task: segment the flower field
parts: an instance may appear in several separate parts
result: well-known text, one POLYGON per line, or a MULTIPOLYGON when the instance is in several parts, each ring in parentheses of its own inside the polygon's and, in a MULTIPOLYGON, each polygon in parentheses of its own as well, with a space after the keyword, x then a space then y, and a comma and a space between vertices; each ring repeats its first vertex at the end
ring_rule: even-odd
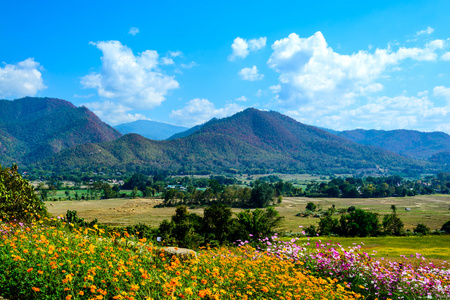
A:
POLYGON ((282 242, 275 237, 263 239, 264 247, 254 248, 243 242, 238 247, 200 250, 197 257, 178 257, 165 252, 144 239, 139 240, 125 233, 106 233, 100 228, 75 228, 57 219, 53 219, 30 224, 0 222, 0 295, 10 299, 211 299, 389 299, 448 299, 450 294, 450 273, 448 265, 436 266, 425 263, 416 268, 404 263, 373 260, 369 255, 359 252, 357 247, 347 250, 341 249, 333 245, 318 243, 314 250, 297 244, 297 240, 282 242))

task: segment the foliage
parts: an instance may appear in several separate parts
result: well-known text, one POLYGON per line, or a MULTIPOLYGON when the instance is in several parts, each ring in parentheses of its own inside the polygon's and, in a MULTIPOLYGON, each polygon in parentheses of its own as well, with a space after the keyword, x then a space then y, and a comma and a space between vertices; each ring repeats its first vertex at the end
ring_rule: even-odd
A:
POLYGON ((426 224, 419 223, 414 229, 414 233, 426 235, 430 233, 430 228, 425 225, 426 224))
POLYGON ((308 202, 306 208, 306 209, 311 211, 315 211, 317 207, 313 202, 308 202))
POLYGON ((48 214, 45 206, 36 194, 33 187, 19 174, 17 165, 13 165, 11 168, 3 168, 0 164, 0 218, 7 219, 15 219, 28 222, 36 218, 44 217, 48 214))
POLYGON ((383 226, 383 232, 388 235, 390 235, 399 236, 403 234, 403 229, 404 225, 400 218, 395 214, 397 213, 392 213, 394 214, 386 215, 383 218, 382 224, 383 226))
POLYGON ((443 231, 449 234, 450 234, 450 221, 448 221, 444 223, 441 228, 441 231, 443 231))
POLYGON ((256 181, 254 186, 253 187, 251 192, 250 205, 254 207, 263 208, 268 206, 273 200, 274 192, 274 188, 270 184, 266 182, 256 181))
POLYGON ((370 212, 365 211, 360 209, 356 209, 348 214, 342 215, 339 222, 340 224, 339 232, 344 236, 358 236, 362 237, 369 236, 375 236, 380 234, 380 224, 378 218, 378 214, 370 212))

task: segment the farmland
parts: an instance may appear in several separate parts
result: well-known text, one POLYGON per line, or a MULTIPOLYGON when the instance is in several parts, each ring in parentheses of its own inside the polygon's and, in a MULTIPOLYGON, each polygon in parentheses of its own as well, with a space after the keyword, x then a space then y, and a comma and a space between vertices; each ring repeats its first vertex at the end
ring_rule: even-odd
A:
MULTIPOLYGON (((300 231, 299 226, 317 225, 320 218, 308 217, 297 217, 296 214, 304 210, 307 202, 313 202, 321 208, 325 210, 334 204, 337 209, 346 208, 353 206, 357 208, 366 209, 383 215, 391 212, 391 205, 396 205, 398 215, 404 223, 406 230, 411 230, 419 223, 423 223, 433 230, 439 228, 450 219, 450 195, 441 195, 437 194, 409 197, 383 198, 317 198, 295 197, 285 197, 280 205, 275 208, 284 218, 281 230, 287 232, 296 233, 300 231), (411 211, 404 210, 409 207, 411 211)), ((116 226, 124 226, 142 223, 152 226, 158 226, 162 220, 169 219, 175 212, 175 207, 154 207, 163 200, 142 198, 130 199, 122 199, 79 201, 68 201, 46 202, 48 210, 55 215, 63 215, 69 210, 76 210, 79 216, 89 221, 97 218, 100 223, 116 226)), ((196 208, 189 211, 202 215, 203 208, 196 208)), ((233 207, 232 211, 237 213, 243 210, 233 207)))

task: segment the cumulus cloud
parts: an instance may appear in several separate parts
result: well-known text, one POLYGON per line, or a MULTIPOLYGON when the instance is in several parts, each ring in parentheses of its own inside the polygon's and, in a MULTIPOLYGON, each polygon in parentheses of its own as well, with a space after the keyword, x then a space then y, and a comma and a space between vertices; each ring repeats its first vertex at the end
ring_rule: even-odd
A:
POLYGON ((250 52, 254 52, 258 50, 263 49, 266 45, 267 38, 265 37, 261 37, 257 39, 246 40, 239 37, 237 37, 231 46, 232 50, 232 54, 229 56, 229 60, 233 61, 237 58, 241 58, 243 59, 247 57, 250 52))
POLYGON ((450 61, 450 52, 447 52, 445 53, 441 56, 442 61, 443 60, 450 61))
POLYGON ((226 117, 234 114, 244 109, 245 108, 237 104, 233 103, 226 104, 223 108, 216 108, 213 103, 206 99, 195 98, 189 101, 184 108, 177 110, 172 110, 170 117, 178 124, 189 127, 204 123, 215 117, 220 118, 226 117))
POLYGON ((92 111, 101 119, 109 124, 114 125, 131 122, 138 120, 150 120, 142 114, 134 114, 130 113, 131 108, 119 103, 120 104, 109 101, 104 101, 102 102, 97 102, 85 103, 84 106, 88 107, 92 111))
POLYGON ((165 75, 158 69, 159 61, 159 56, 156 50, 147 50, 135 56, 130 48, 121 44, 119 41, 102 41, 95 43, 90 43, 102 51, 103 55, 101 59, 102 64, 100 73, 93 72, 81 78, 81 83, 83 87, 96 89, 99 96, 108 100, 132 109, 151 109, 161 104, 165 99, 168 92, 179 87, 178 82, 171 76, 165 75))
POLYGON ((134 36, 139 33, 139 28, 135 27, 131 27, 128 33, 129 34, 133 36, 134 36))
POLYGON ((421 35, 425 35, 423 34, 429 35, 433 33, 434 31, 434 29, 429 26, 425 29, 420 31, 418 31, 416 35, 418 36, 421 35))
POLYGON ((433 95, 437 97, 441 97, 447 100, 450 106, 450 88, 449 88, 442 86, 438 86, 433 89, 433 95))
POLYGON ((239 74, 243 80, 253 81, 262 80, 264 77, 264 75, 259 73, 257 68, 258 67, 254 66, 251 68, 244 68, 239 71, 239 74))
POLYGON ((43 82, 42 75, 40 71, 40 64, 33 59, 35 58, 29 58, 16 64, 9 64, 3 63, 3 67, 0 66, 0 98, 17 98, 27 96, 33 96, 37 94, 37 92, 46 88, 43 82))
POLYGON ((384 49, 377 49, 372 53, 361 51, 348 55, 343 55, 336 52, 329 46, 321 32, 316 32, 313 36, 306 38, 300 38, 297 34, 293 33, 286 38, 274 42, 272 46, 273 52, 267 63, 269 67, 279 73, 279 91, 277 95, 277 104, 286 106, 290 109, 315 101, 318 106, 325 105, 332 109, 336 109, 352 105, 358 96, 365 96, 383 89, 383 84, 375 82, 387 73, 394 70, 401 61, 408 59, 418 61, 435 61, 437 57, 437 51, 446 47, 443 40, 435 40, 428 43, 422 48, 416 47, 406 48, 401 46, 395 51, 390 48, 384 49))
POLYGON ((244 96, 243 96, 236 98, 235 101, 238 101, 245 102, 249 100, 244 96))

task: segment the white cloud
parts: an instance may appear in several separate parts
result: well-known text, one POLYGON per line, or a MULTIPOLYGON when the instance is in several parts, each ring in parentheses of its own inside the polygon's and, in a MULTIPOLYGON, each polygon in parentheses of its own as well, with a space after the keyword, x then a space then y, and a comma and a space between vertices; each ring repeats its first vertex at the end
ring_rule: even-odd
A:
POLYGON ((249 100, 244 96, 243 96, 236 98, 235 101, 238 101, 245 102, 249 100))
POLYGON ((173 59, 171 58, 166 57, 162 57, 161 60, 161 64, 164 65, 173 65, 174 63, 173 59))
POLYGON ((421 35, 425 34, 429 35, 434 32, 434 29, 429 26, 425 29, 420 31, 418 31, 416 35, 418 36, 421 35))
POLYGON ((193 61, 189 62, 191 63, 185 64, 183 63, 179 65, 183 68, 189 69, 198 65, 197 64, 197 63, 193 61))
POLYGON ((180 51, 169 51, 168 54, 170 57, 182 57, 183 55, 184 54, 180 51))
POLYGON ((402 60, 409 59, 419 61, 435 61, 437 57, 437 51, 446 46, 443 40, 434 40, 428 43, 422 48, 413 47, 409 48, 399 47, 396 52, 390 48, 384 49, 377 49, 372 53, 361 51, 348 55, 341 55, 328 46, 321 32, 316 32, 313 36, 306 38, 300 38, 297 34, 293 33, 286 38, 274 42, 272 46, 273 52, 267 64, 280 74, 279 83, 280 88, 276 99, 278 105, 285 106, 286 109, 291 110, 314 101, 317 106, 325 106, 331 109, 337 109, 354 104, 356 98, 363 95, 365 96, 383 89, 383 85, 377 81, 389 71, 393 71, 402 60))
POLYGON ((233 61, 237 58, 241 58, 243 59, 247 57, 249 53, 249 52, 253 52, 264 48, 266 44, 267 38, 265 37, 261 37, 257 39, 246 40, 239 37, 237 37, 231 46, 232 50, 232 54, 229 56, 229 60, 233 61))
POLYGON ((234 103, 227 104, 222 108, 216 108, 214 104, 206 99, 195 98, 195 99, 190 100, 184 108, 177 110, 173 110, 170 116, 177 124, 185 126, 192 126, 204 123, 215 117, 220 118, 226 117, 234 114, 244 109, 244 107, 234 103))
POLYGON ((450 88, 449 88, 442 86, 436 86, 433 90, 433 95, 437 97, 441 97, 446 99, 450 106, 450 88))
POLYGON ((40 64, 33 59, 35 58, 29 58, 16 64, 6 64, 5 62, 3 67, 0 66, 0 98, 19 98, 25 96, 35 96, 37 92, 46 88, 43 82, 42 75, 40 71, 40 64))
POLYGON ((443 60, 450 61, 450 52, 447 52, 445 53, 441 56, 442 61, 443 60))
POLYGON ((253 81, 262 80, 264 77, 264 75, 258 73, 258 70, 256 66, 251 67, 253 68, 244 68, 239 71, 239 74, 243 80, 253 81))
POLYGON ((129 34, 133 36, 134 36, 139 33, 139 28, 135 27, 131 27, 128 33, 129 34))
POLYGON ((115 103, 110 101, 105 101, 101 102, 94 102, 82 104, 87 107, 97 115, 101 119, 107 123, 113 125, 119 125, 117 124, 132 122, 138 120, 151 120, 140 114, 133 114, 129 113, 132 109, 122 104, 115 103))
POLYGON ((132 109, 151 109, 161 104, 170 90, 178 88, 180 84, 171 76, 165 75, 158 69, 159 57, 158 52, 151 50, 147 50, 135 56, 130 48, 121 44, 118 40, 103 42, 91 43, 103 52, 101 59, 102 63, 101 71, 99 73, 93 72, 81 78, 81 84, 86 88, 92 88, 96 89, 99 96, 117 104, 132 109))

